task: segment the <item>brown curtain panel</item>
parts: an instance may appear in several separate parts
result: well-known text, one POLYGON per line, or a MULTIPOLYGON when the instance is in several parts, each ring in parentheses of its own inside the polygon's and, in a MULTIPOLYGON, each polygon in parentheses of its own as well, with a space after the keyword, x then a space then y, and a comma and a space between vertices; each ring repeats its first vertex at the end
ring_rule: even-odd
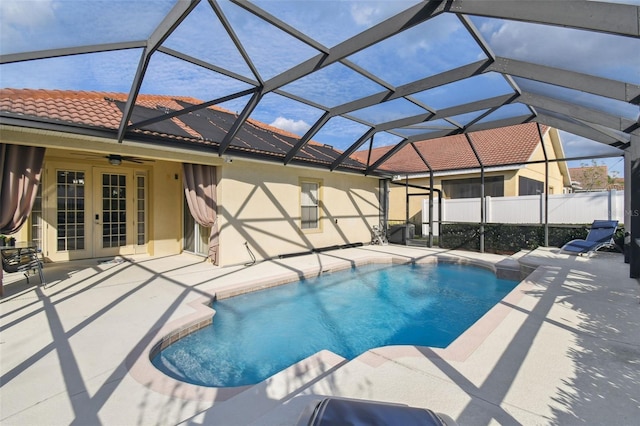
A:
POLYGON ((46 148, 7 144, 0 144, 0 234, 14 234, 23 226, 31 212, 36 197, 38 185, 40 182, 45 150, 46 148))
POLYGON ((208 255, 211 261, 214 265, 218 265, 219 247, 219 236, 217 220, 216 175, 216 168, 211 166, 183 163, 183 179, 186 199, 191 213, 196 222, 202 226, 211 228, 209 240, 209 246, 208 255))

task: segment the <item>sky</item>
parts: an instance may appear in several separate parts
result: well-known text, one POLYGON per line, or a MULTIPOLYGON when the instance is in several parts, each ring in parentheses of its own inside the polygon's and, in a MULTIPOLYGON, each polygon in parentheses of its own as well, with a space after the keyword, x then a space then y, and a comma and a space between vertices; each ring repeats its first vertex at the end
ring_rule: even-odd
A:
MULTIPOLYGON (((384 84, 397 86, 483 59, 486 55, 454 15, 444 14, 348 57, 349 62, 383 79, 383 84, 366 78, 342 63, 335 63, 318 72, 282 87, 287 92, 330 107, 385 90, 384 84)), ((13 53, 146 39, 174 5, 175 0, 102 1, 96 0, 3 0, 0 4, 0 55, 13 53)), ((162 45, 215 65, 251 81, 266 80, 320 53, 316 49, 265 23, 249 12, 226 0, 219 0, 218 4, 255 66, 257 76, 249 67, 207 1, 202 1, 162 45)), ((530 61, 640 85, 640 55, 629 54, 640 51, 640 40, 585 31, 472 16, 471 20, 496 55, 530 61)), ((140 49, 127 50, 0 65, 0 87, 129 92, 141 53, 140 49)), ((256 5, 329 49, 413 5, 415 1, 334 1, 256 0, 256 5)), ((161 53, 155 53, 149 64, 140 93, 188 96, 207 101, 252 87, 250 83, 237 80, 161 53)), ((375 124, 426 112, 422 107, 403 99, 351 113, 356 120, 332 118, 313 139, 344 150, 369 129, 360 120, 375 124)), ((513 92, 513 88, 502 76, 491 73, 412 95, 419 105, 438 109, 513 92)), ((324 111, 269 92, 250 117, 300 135, 304 134, 324 111)), ((533 93, 571 101, 635 120, 639 112, 637 106, 522 79, 514 79, 515 84, 533 93)), ((622 152, 562 131, 561 135, 567 156, 597 155, 622 152)), ((530 111, 520 103, 503 108, 488 116, 484 121, 526 114, 530 111)), ((387 133, 378 133, 374 139, 374 147, 397 143, 401 137, 387 133)), ((220 105, 234 112, 241 112, 249 96, 220 105)), ((455 118, 462 125, 484 111, 455 118)), ((448 122, 433 123, 433 129, 454 128, 448 122)), ((620 168, 622 162, 616 158, 605 161, 612 168, 620 168)), ((402 134, 409 135, 416 129, 405 129, 402 134)))

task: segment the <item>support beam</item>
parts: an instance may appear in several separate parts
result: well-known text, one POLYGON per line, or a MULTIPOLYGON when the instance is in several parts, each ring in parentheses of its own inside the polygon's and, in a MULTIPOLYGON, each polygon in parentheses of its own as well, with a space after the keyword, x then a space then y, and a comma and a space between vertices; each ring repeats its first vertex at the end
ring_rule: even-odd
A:
MULTIPOLYGON (((428 209, 429 219, 429 229, 428 246, 429 248, 433 247, 433 202, 434 172, 432 168, 424 156, 420 151, 413 142, 411 146, 424 164, 428 168, 429 172, 429 205, 428 209)), ((441 219, 439 215, 439 222, 441 219)))
POLYGON ((371 128, 363 135, 353 144, 346 150, 331 164, 330 169, 332 171, 336 169, 340 164, 354 152, 363 144, 376 133, 375 128, 371 128))
POLYGON ((188 1, 178 2, 173 8, 165 17, 148 39, 147 44, 141 56, 135 76, 123 111, 123 115, 119 126, 117 139, 119 143, 122 143, 134 108, 145 73, 152 55, 198 4, 201 0, 192 0, 188 1))
POLYGON ((509 58, 497 57, 495 61, 487 67, 486 72, 496 72, 554 85, 630 103, 640 103, 640 85, 627 83, 581 73, 509 58))
POLYGON ((584 107, 577 104, 556 99, 545 96, 527 92, 523 92, 518 101, 535 108, 539 108, 559 114, 569 116, 575 119, 580 120, 610 128, 618 131, 622 131, 630 125, 631 121, 623 123, 623 119, 618 116, 614 116, 601 111, 584 107))
POLYGON ((550 25, 601 32, 611 34, 636 37, 640 36, 640 7, 636 6, 606 2, 541 0, 536 1, 518 0, 453 0, 449 3, 448 11, 458 13, 550 25))
POLYGON ((630 233, 629 245, 626 247, 629 251, 630 275, 631 278, 640 278, 640 135, 632 134, 631 144, 625 153, 625 230, 630 233))
POLYGON ((549 233, 548 212, 549 214, 548 205, 548 194, 549 186, 548 182, 549 178, 549 159, 545 143, 543 134, 540 123, 536 123, 536 125, 539 137, 544 158, 545 173, 544 176, 544 244, 545 248, 549 246, 549 233))
POLYGON ((165 46, 161 46, 156 50, 180 60, 184 61, 209 70, 233 79, 256 87, 260 85, 259 81, 247 77, 212 64, 178 51, 169 48, 165 46))
POLYGON ((483 73, 489 65, 489 61, 483 60, 435 75, 397 87, 394 91, 387 90, 362 98, 331 108, 332 114, 337 115, 345 114, 360 109, 375 105, 379 103, 396 99, 406 96, 465 79, 483 73))
POLYGON ((216 0, 209 0, 210 5, 216 15, 238 51, 256 79, 259 83, 261 87, 264 83, 257 69, 245 49, 237 35, 218 4, 216 0))
POLYGON ((253 95, 231 127, 228 132, 224 139, 221 143, 218 151, 218 155, 222 156, 228 148, 239 131, 242 126, 246 121, 253 111, 259 102, 263 95, 262 91, 256 91, 253 95))
POLYGON ((428 20, 442 13, 444 8, 442 2, 432 1, 428 2, 422 2, 378 24, 331 48, 328 53, 322 53, 276 76, 265 82, 264 92, 267 93, 328 66, 392 36, 428 20))
POLYGON ((246 90, 199 104, 169 113, 160 115, 156 117, 135 123, 129 126, 128 130, 140 128, 162 121, 187 114, 191 112, 197 111, 208 107, 214 105, 235 99, 257 92, 256 88, 246 90))
POLYGON ((139 48, 144 48, 147 44, 145 40, 102 44, 97 45, 79 46, 64 48, 52 49, 36 51, 0 55, 0 64, 7 64, 34 60, 45 59, 94 53, 98 53, 139 48))
POLYGON ((287 165, 295 156, 308 142, 319 130, 323 126, 327 123, 331 117, 329 112, 325 112, 303 136, 289 151, 285 157, 284 164, 287 165))
POLYGON ((547 112, 541 109, 537 109, 538 116, 534 119, 536 121, 554 128, 561 130, 599 142, 616 147, 621 141, 615 139, 608 135, 606 135, 568 117, 562 117, 551 112, 547 112))
POLYGON ((481 193, 480 200, 481 201, 480 212, 481 217, 480 220, 480 237, 479 248, 481 253, 485 253, 485 235, 486 208, 485 185, 485 174, 484 165, 474 144, 469 134, 465 132, 465 136, 472 150, 474 155, 480 166, 481 189, 481 193))
POLYGON ((384 154, 373 164, 368 166, 364 174, 368 174, 377 168, 404 147, 409 141, 408 139, 404 139, 390 149, 384 154))

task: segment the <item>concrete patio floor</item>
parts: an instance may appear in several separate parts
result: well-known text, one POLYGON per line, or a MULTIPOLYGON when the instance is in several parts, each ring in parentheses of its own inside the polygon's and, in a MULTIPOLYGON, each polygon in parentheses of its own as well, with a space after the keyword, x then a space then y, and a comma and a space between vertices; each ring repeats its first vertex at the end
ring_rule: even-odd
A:
POLYGON ((0 422, 4 425, 172 425, 177 424, 252 425, 294 425, 303 408, 325 394, 400 403, 446 413, 462 425, 514 424, 595 425, 635 425, 640 414, 640 288, 638 280, 628 278, 629 270, 621 254, 603 253, 587 258, 558 254, 557 249, 543 248, 506 259, 502 256, 390 245, 360 247, 259 263, 249 267, 217 268, 197 257, 186 254, 161 258, 133 256, 122 262, 101 263, 91 260, 45 265, 47 288, 37 286, 38 278, 33 276, 29 287, 21 274, 4 275, 5 295, 0 301, 0 422), (239 292, 243 287, 281 281, 379 259, 389 261, 427 260, 443 256, 460 261, 515 264, 532 273, 504 299, 446 349, 405 346, 377 348, 349 362, 326 351, 301 362, 262 383, 246 389, 218 390, 179 383, 150 368, 149 349, 172 330, 189 326, 211 314, 201 303, 217 294, 239 292))

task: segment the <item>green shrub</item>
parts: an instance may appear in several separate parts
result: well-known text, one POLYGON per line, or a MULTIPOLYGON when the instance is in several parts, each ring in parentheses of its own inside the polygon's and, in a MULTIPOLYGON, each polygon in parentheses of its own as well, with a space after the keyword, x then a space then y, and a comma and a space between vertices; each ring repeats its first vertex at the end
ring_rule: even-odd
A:
MULTIPOLYGON (((531 250, 544 245, 544 225, 485 224, 485 252, 503 254, 512 254, 523 249, 531 250)), ((439 247, 449 249, 463 249, 475 251, 480 251, 480 224, 458 223, 448 223, 441 226, 441 236, 439 240, 439 247)), ((549 225, 548 246, 559 247, 571 240, 586 238, 591 224, 583 225, 549 225)), ((624 234, 624 229, 619 227, 614 238, 622 238, 624 234)))

